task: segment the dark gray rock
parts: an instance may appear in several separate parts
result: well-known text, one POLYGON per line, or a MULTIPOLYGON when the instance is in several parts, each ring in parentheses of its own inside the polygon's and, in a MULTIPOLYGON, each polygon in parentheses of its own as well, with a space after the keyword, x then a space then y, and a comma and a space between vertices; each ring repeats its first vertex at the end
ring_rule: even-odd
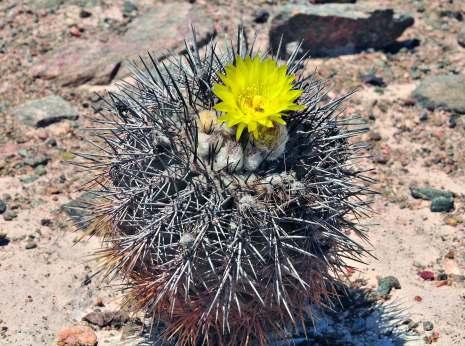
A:
POLYGON ((430 211, 434 212, 447 212, 451 211, 454 207, 454 201, 452 198, 444 197, 440 197, 434 198, 431 203, 430 211))
POLYGON ((449 128, 455 128, 457 125, 457 119, 461 118, 460 117, 459 115, 455 114, 451 114, 449 118, 448 124, 449 128))
POLYGON ((463 19, 463 15, 461 11, 447 10, 443 10, 439 12, 440 17, 447 18, 452 18, 462 22, 463 19))
POLYGON ((388 277, 379 278, 378 281, 378 286, 377 291, 376 291, 379 296, 385 297, 390 294, 390 293, 393 288, 397 289, 401 289, 401 286, 399 281, 396 277, 392 276, 386 276, 388 277))
POLYGON ((366 84, 379 87, 384 87, 387 85, 386 84, 383 78, 378 76, 373 73, 369 73, 362 75, 360 78, 363 83, 366 84))
POLYGON ((55 79, 61 86, 75 86, 87 83, 97 85, 108 84, 115 78, 121 78, 127 76, 129 72, 126 67, 126 60, 145 56, 147 51, 153 52, 156 56, 161 57, 165 56, 171 52, 178 53, 184 49, 184 39, 191 37, 191 23, 196 29, 197 39, 200 46, 208 41, 215 33, 214 22, 210 13, 202 6, 185 2, 168 2, 155 5, 147 12, 137 17, 128 25, 126 33, 120 37, 116 35, 106 40, 97 36, 90 40, 74 40, 64 47, 58 47, 53 51, 43 56, 31 70, 31 74, 35 77, 46 79, 55 79))
POLYGON ((270 15, 270 13, 265 9, 259 9, 254 15, 254 22, 257 23, 265 23, 267 22, 270 15))
POLYGON ((433 330, 434 327, 432 322, 428 321, 424 321, 426 322, 423 322, 423 328, 425 331, 429 331, 433 330))
POLYGON ((5 246, 9 244, 10 243, 10 239, 8 237, 6 233, 1 233, 0 231, 0 246, 5 246))
POLYGON ((6 211, 7 207, 6 202, 0 199, 0 214, 2 214, 6 211))
POLYGON ((409 26, 413 25, 414 21, 412 17, 395 15, 393 9, 373 9, 357 5, 341 4, 312 5, 298 4, 286 4, 277 9, 277 15, 273 18, 269 37, 271 49, 276 52, 282 35, 284 48, 290 42, 303 41, 303 48, 309 51, 311 56, 334 56, 353 53, 370 48, 382 48, 392 44, 409 26))
POLYGON ((413 92, 412 97, 423 107, 430 109, 434 109, 438 108, 462 114, 465 114, 465 76, 461 75, 442 75, 440 76, 432 76, 425 78, 413 92))
POLYGON ((88 18, 92 16, 92 12, 89 11, 84 9, 81 9, 80 14, 79 12, 79 17, 82 18, 88 18))
POLYGON ((416 198, 417 199, 432 200, 436 198, 441 197, 452 199, 453 197, 453 193, 449 191, 447 191, 431 188, 411 188, 410 190, 412 197, 416 198))
POLYGON ((24 162, 27 165, 32 167, 36 167, 42 165, 46 165, 50 159, 50 158, 44 155, 33 155, 35 156, 30 156, 25 159, 24 162))
POLYGON ((44 127, 49 125, 66 119, 73 120, 77 119, 79 114, 69 103, 62 98, 56 95, 29 101, 13 109, 12 114, 17 117, 20 121, 29 126, 38 127, 44 127))
POLYGON ((419 119, 421 121, 427 121, 428 119, 428 110, 424 109, 423 109, 420 114, 419 119))

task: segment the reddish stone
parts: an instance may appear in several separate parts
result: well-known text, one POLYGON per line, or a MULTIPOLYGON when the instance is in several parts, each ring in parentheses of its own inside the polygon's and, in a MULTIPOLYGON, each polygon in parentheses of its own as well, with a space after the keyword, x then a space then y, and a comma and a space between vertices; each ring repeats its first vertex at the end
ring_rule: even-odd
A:
POLYGON ((56 346, 93 346, 97 345, 97 337, 94 331, 90 327, 84 326, 71 326, 63 329, 58 333, 57 337, 56 346))
MULTIPOLYGON (((215 32, 214 25, 211 14, 203 7, 185 2, 168 2, 155 5, 151 10, 136 18, 128 25, 128 29, 124 35, 120 36, 116 35, 106 40, 102 36, 84 40, 71 40, 67 45, 57 48, 39 59, 38 63, 31 68, 32 77, 57 80, 61 86, 77 86, 85 83, 94 84, 109 84, 114 77, 122 78, 127 76, 129 72, 125 65, 128 60, 140 56, 145 56, 148 50, 161 57, 171 52, 181 52, 185 47, 184 39, 191 36, 191 23, 195 28, 199 45, 208 41, 215 32)), ((70 34, 76 30, 81 34, 76 26, 70 29, 70 34)))
POLYGON ((423 280, 428 281, 433 281, 435 277, 434 273, 430 271, 421 271, 423 272, 419 272, 418 274, 423 280))
POLYGON ((69 31, 70 34, 75 37, 81 37, 81 32, 78 27, 74 26, 70 28, 69 31))

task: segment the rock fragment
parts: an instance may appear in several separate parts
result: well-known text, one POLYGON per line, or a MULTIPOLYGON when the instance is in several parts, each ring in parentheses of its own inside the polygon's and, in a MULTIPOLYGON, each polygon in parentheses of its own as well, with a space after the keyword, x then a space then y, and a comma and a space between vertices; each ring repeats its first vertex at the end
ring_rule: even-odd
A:
POLYGON ((283 48, 289 43, 303 41, 303 49, 309 52, 311 56, 335 56, 354 53, 371 48, 379 49, 393 44, 396 40, 405 30, 415 22, 411 16, 396 15, 392 9, 381 9, 349 4, 325 4, 319 5, 297 4, 286 4, 277 9, 277 14, 272 21, 269 37, 271 49, 276 52, 280 44, 281 36, 283 48))
POLYGON ((412 93, 412 97, 423 107, 431 110, 436 109, 441 109, 462 114, 465 114, 465 75, 441 75, 439 76, 431 76, 424 79, 412 93))
POLYGON ((59 96, 53 95, 43 98, 29 101, 13 109, 11 113, 26 125, 38 128, 41 127, 45 127, 52 124, 66 119, 71 120, 76 120, 79 114, 69 103, 59 96))
MULTIPOLYGON (((196 29, 197 39, 199 46, 207 42, 215 33, 214 22, 210 13, 203 7, 199 5, 173 1, 171 2, 159 2, 149 10, 133 19, 124 35, 111 37, 108 41, 98 37, 87 40, 73 40, 63 47, 59 47, 40 58, 30 71, 33 77, 45 79, 53 79, 63 86, 77 86, 87 83, 95 85, 103 85, 108 84, 116 77, 121 78, 126 76, 129 72, 126 68, 126 61, 146 55, 147 50, 159 54, 169 54, 169 52, 180 52, 185 49, 184 37, 191 37, 191 23, 196 29)), ((132 16, 135 12, 132 1, 125 1, 124 6, 125 11, 132 16)))
POLYGON ((90 327, 86 326, 71 326, 63 329, 58 333, 57 337, 56 346, 97 346, 97 337, 94 331, 90 327))

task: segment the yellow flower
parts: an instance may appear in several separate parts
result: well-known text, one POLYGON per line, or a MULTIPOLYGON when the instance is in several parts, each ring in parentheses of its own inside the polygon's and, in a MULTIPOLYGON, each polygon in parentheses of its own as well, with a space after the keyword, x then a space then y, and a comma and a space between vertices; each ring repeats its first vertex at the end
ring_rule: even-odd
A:
POLYGON ((262 59, 256 55, 253 59, 249 56, 244 59, 238 55, 234 63, 225 67, 225 73, 218 73, 223 84, 214 83, 213 92, 221 101, 213 107, 222 113, 218 120, 225 123, 229 127, 237 126, 236 133, 236 139, 238 141, 245 127, 257 140, 260 136, 260 131, 272 127, 277 123, 282 125, 286 124, 282 117, 289 111, 302 110, 303 106, 294 102, 302 94, 302 90, 293 89, 294 75, 288 74, 286 65, 279 67, 274 59, 270 58, 262 59))

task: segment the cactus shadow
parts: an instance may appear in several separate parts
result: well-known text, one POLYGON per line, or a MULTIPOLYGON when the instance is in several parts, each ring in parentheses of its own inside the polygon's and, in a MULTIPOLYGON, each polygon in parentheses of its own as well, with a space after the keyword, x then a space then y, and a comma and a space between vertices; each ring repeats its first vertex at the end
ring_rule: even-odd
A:
MULTIPOLYGON (((328 309, 312 308, 314 319, 306 321, 305 327, 291 333, 285 338, 275 338, 268 346, 384 346, 402 346, 407 342, 418 338, 408 330, 409 319, 406 311, 400 302, 388 302, 379 300, 374 292, 366 289, 342 287, 337 290, 341 292, 337 301, 329 302, 333 307, 328 309)), ((160 323, 150 329, 149 325, 138 337, 138 346, 173 346, 177 343, 164 341, 161 336, 164 326, 160 323)))
POLYGON ((340 296, 337 302, 332 302, 333 307, 329 309, 313 308, 315 319, 307 321, 305 332, 303 329, 288 338, 274 341, 269 346, 305 346, 309 345, 316 346, 396 346, 405 345, 407 341, 418 338, 409 331, 408 324, 409 320, 406 310, 400 302, 379 300, 374 291, 365 289, 359 288, 339 287, 340 296))

